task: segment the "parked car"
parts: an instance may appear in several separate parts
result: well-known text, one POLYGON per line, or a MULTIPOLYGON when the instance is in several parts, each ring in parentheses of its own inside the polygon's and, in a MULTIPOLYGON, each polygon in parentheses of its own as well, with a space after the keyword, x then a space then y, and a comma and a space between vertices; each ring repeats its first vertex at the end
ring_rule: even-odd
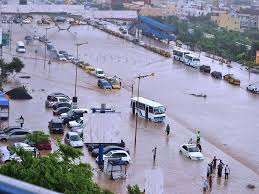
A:
POLYGON ((50 121, 48 126, 50 133, 56 133, 63 134, 64 132, 64 127, 62 121, 63 120, 58 119, 54 118, 56 119, 53 119, 50 121))
POLYGON ((30 131, 32 130, 29 130, 21 128, 22 129, 16 129, 6 133, 1 133, 0 136, 0 141, 7 141, 9 140, 20 141, 25 139, 27 134, 33 133, 30 131))
POLYGON ((121 83, 119 79, 115 77, 110 77, 112 78, 107 78, 107 80, 111 85, 113 89, 120 89, 121 87, 121 83))
POLYGON ((25 40, 28 41, 32 41, 33 40, 32 36, 27 35, 26 37, 25 35, 25 40))
POLYGON ((66 22, 66 18, 61 16, 59 16, 55 18, 55 22, 59 23, 63 23, 66 22))
POLYGON ((71 103, 69 102, 57 102, 53 104, 53 110, 55 110, 61 107, 66 107, 71 108, 71 103))
POLYGON ((226 74, 226 76, 225 74, 223 78, 225 78, 223 79, 229 82, 231 84, 236 85, 240 85, 240 83, 241 83, 239 79, 238 79, 232 74, 226 74))
MULTIPOLYGON (((131 163, 131 160, 130 156, 126 151, 122 150, 115 150, 108 152, 109 153, 103 155, 103 159, 105 160, 106 159, 122 159, 120 160, 124 161, 128 163, 131 163)), ((96 162, 98 162, 98 159, 99 155, 96 159, 96 162)))
POLYGON ((39 150, 50 150, 52 149, 51 142, 50 140, 41 141, 36 144, 33 142, 27 139, 23 142, 33 147, 35 147, 39 150))
POLYGON ((69 102, 71 101, 69 97, 66 95, 62 93, 52 93, 48 95, 46 100, 45 102, 45 106, 46 108, 50 108, 57 102, 69 102))
POLYGON ((82 125, 75 127, 73 127, 69 129, 71 132, 76 132, 82 139, 83 137, 83 132, 86 126, 86 125, 84 122, 82 125))
POLYGON ((28 130, 28 131, 30 130, 19 126, 10 126, 8 127, 7 127, 2 130, 0 130, 0 134, 5 133, 9 133, 14 130, 28 130))
POLYGON ((112 86, 107 80, 103 79, 99 79, 97 84, 99 88, 104 89, 112 89, 112 86))
POLYGON ((199 69, 201 71, 199 72, 210 73, 211 71, 211 67, 206 65, 201 65, 199 69))
POLYGON ((191 160, 202 160, 204 159, 203 155, 200 151, 196 144, 184 144, 180 146, 179 151, 180 154, 184 154, 183 155, 191 160))
MULTIPOLYGON (((118 147, 120 146, 116 146, 110 145, 112 146, 108 146, 104 147, 103 152, 103 154, 106 154, 111 151, 116 150, 123 150, 127 152, 128 153, 129 153, 129 149, 128 148, 118 147)), ((93 149, 91 154, 93 157, 97 157, 99 154, 99 148, 94 148, 96 149, 93 149)))
POLYGON ((251 92, 254 93, 259 93, 259 82, 256 83, 250 84, 249 84, 246 89, 251 92))
POLYGON ((81 116, 82 118, 84 113, 88 113, 89 111, 89 109, 81 108, 76 108, 78 109, 73 109, 66 113, 62 113, 60 116, 61 120, 62 119, 72 116, 74 114, 80 114, 80 118, 81 116))
POLYGON ((60 107, 55 110, 53 110, 53 115, 60 115, 60 114, 69 112, 71 109, 70 107, 60 107))
POLYGON ((57 55, 57 59, 60 61, 67 61, 66 57, 62 54, 58 53, 57 55))
POLYGON ((72 147, 76 147, 74 148, 79 147, 83 147, 83 142, 79 135, 75 132, 67 132, 65 136, 65 143, 71 146, 72 147))
POLYGON ((211 71, 211 76, 214 78, 218 79, 222 79, 222 73, 217 71, 213 71, 212 73, 211 71))
POLYGON ((71 128, 75 127, 79 127, 83 125, 83 117, 77 119, 76 120, 70 121, 68 123, 68 127, 71 128))
MULTIPOLYGON (((11 146, 4 146, 0 147, 0 163, 5 163, 9 162, 13 160, 15 161, 22 162, 22 159, 13 151, 15 150, 11 148, 13 147, 11 146)), ((36 149, 25 143, 15 143, 13 146, 14 147, 19 149, 20 148, 21 148, 26 151, 31 152, 37 155, 37 149, 36 149)))
POLYGON ((74 60, 74 56, 69 54, 68 54, 66 58, 68 58, 66 59, 71 61, 74 60))
POLYGON ((25 24, 29 24, 33 21, 31 19, 27 18, 21 21, 23 22, 21 23, 25 24))

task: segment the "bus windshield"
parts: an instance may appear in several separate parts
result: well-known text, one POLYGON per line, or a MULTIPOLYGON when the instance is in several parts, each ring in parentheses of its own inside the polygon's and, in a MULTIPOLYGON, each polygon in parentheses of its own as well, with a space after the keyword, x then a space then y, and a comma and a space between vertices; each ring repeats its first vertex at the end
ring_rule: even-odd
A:
POLYGON ((199 61, 201 60, 197 58, 193 58, 193 61, 199 61))
POLYGON ((162 107, 158 107, 154 108, 154 114, 164 114, 165 112, 165 107, 161 106, 162 107))

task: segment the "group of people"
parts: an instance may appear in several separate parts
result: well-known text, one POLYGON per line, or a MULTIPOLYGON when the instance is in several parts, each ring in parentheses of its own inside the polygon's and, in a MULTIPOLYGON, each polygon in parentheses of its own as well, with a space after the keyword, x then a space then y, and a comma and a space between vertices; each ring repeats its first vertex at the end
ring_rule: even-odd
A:
MULTIPOLYGON (((201 151, 199 152, 202 152, 202 148, 200 142, 200 131, 198 131, 196 135, 196 144, 197 148, 201 151)), ((195 142, 194 143, 192 138, 190 138, 190 141, 189 139, 188 144, 194 144, 195 142)))
POLYGON ((204 179, 203 177, 203 189, 205 193, 209 186, 209 188, 212 189, 212 175, 215 171, 217 166, 217 173, 218 178, 221 178, 223 169, 224 169, 225 179, 226 180, 227 180, 230 174, 230 169, 227 163, 226 165, 221 161, 223 160, 219 159, 218 160, 215 155, 211 163, 208 164, 207 169, 207 179, 204 179), (218 166, 217 164, 217 160, 218 161, 219 160, 218 166), (224 164, 225 165, 225 169, 224 166, 224 164))

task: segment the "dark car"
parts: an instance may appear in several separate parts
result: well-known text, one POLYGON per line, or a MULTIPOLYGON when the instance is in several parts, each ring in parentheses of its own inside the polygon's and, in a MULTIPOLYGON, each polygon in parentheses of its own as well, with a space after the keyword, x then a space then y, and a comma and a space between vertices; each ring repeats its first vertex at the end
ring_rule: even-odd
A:
POLYGON ((78 112, 73 112, 73 114, 63 119, 63 124, 67 124, 69 121, 73 121, 79 119, 81 117, 83 117, 83 112, 77 113, 78 112))
POLYGON ((63 56, 67 58, 68 57, 68 53, 66 51, 62 51, 62 50, 58 52, 58 54, 62 54, 63 56))
POLYGON ((55 110, 61 107, 66 107, 71 108, 71 103, 67 102, 56 102, 53 106, 53 110, 55 110))
POLYGON ((212 73, 211 71, 211 76, 214 78, 218 79, 222 79, 222 73, 217 71, 213 71, 212 73))
POLYGON ((66 18, 64 17, 59 16, 55 18, 55 21, 59 23, 63 23, 66 22, 66 18))
POLYGON ((41 141, 37 143, 37 144, 27 139, 28 140, 26 140, 23 142, 33 147, 35 147, 39 150, 52 150, 51 141, 49 140, 41 141))
MULTIPOLYGON (((87 147, 89 152, 91 152, 95 149, 99 147, 99 144, 94 143, 92 144, 88 144, 87 147)), ((124 148, 125 147, 125 143, 123 142, 119 143, 113 143, 112 145, 115 146, 123 147, 124 148)), ((110 144, 105 144, 104 147, 108 146, 112 146, 110 145, 112 144, 108 145, 110 144)))
POLYGON ((70 107, 60 107, 55 110, 53 110, 53 115, 60 115, 60 114, 69 112, 71 109, 70 107))
MULTIPOLYGON (((103 150, 103 154, 107 154, 109 151, 118 150, 124 150, 128 152, 129 154, 129 152, 128 148, 125 148, 117 146, 106 146, 103 150)), ((91 154, 93 157, 97 157, 99 154, 99 148, 96 148, 92 150, 92 154, 91 154)))
POLYGON ((105 79, 101 79, 97 81, 99 82, 97 84, 99 88, 104 89, 112 89, 112 85, 106 80, 105 79))
POLYGON ((199 72, 210 73, 211 69, 211 67, 206 65, 201 65, 199 69, 201 71, 199 72))
POLYGON ((32 41, 33 40, 32 36, 27 35, 26 37, 25 35, 25 40, 28 41, 32 41))
POLYGON ((62 120, 60 119, 52 119, 49 123, 48 127, 51 134, 52 133, 56 133, 63 134, 64 132, 64 127, 62 123, 62 120))

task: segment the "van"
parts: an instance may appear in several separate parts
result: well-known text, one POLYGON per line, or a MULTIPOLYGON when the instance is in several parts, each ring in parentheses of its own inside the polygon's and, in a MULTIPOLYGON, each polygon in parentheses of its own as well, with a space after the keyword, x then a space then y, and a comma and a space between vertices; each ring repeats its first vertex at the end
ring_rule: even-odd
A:
POLYGON ((104 78, 105 76, 104 71, 102 69, 98 68, 95 69, 95 74, 97 78, 104 78))
POLYGON ((16 52, 23 53, 25 53, 26 49, 23 42, 22 41, 18 41, 16 44, 16 52))

